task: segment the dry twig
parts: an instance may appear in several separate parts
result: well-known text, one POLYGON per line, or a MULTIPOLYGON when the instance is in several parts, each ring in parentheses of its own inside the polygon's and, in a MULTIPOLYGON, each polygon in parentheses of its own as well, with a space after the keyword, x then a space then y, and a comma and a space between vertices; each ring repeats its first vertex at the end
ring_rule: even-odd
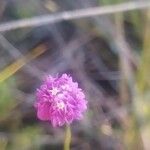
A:
POLYGON ((40 26, 46 24, 50 24, 58 22, 64 20, 70 20, 83 18, 90 17, 98 15, 113 14, 113 13, 131 11, 131 10, 140 9, 145 9, 150 7, 150 1, 140 1, 136 2, 131 2, 119 4, 114 5, 110 6, 106 6, 89 8, 77 10, 61 12, 56 14, 39 16, 31 18, 8 22, 0 24, 0 32, 2 32, 16 29, 21 28, 36 26, 40 26))

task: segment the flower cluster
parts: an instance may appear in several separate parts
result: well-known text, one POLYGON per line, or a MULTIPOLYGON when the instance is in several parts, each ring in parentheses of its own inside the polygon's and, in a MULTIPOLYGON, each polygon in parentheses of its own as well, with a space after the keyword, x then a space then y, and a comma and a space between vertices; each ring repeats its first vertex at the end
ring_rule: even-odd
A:
POLYGON ((63 76, 57 77, 47 76, 44 81, 44 82, 39 89, 37 89, 35 106, 37 110, 37 115, 40 120, 50 121, 54 127, 57 126, 61 126, 65 124, 70 124, 74 120, 79 120, 83 117, 83 113, 87 108, 87 102, 85 98, 85 96, 81 88, 78 87, 78 83, 74 82, 73 83, 72 77, 66 74, 61 75, 63 76))

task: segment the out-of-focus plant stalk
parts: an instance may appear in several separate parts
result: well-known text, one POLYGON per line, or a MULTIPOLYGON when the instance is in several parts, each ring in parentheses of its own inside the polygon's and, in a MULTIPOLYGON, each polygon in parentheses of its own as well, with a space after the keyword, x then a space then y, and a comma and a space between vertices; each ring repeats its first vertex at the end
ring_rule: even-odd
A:
POLYGON ((139 129, 136 117, 134 111, 134 109, 132 105, 132 101, 134 97, 134 81, 133 74, 134 76, 134 71, 131 65, 134 58, 130 50, 130 48, 126 41, 124 32, 123 15, 124 14, 118 14, 115 16, 116 26, 117 26, 116 31, 116 37, 120 49, 119 52, 120 64, 121 76, 122 74, 122 79, 120 82, 120 93, 121 105, 126 106, 127 106, 126 113, 122 121, 123 133, 123 138, 125 146, 125 149, 130 150, 134 150, 136 149, 143 150, 143 145, 139 129))
POLYGON ((141 126, 141 132, 145 150, 149 150, 150 146, 149 142, 150 136, 150 120, 149 122, 150 116, 150 101, 149 103, 150 95, 150 10, 146 12, 144 32, 143 50, 141 54, 141 63, 140 65, 137 73, 136 96, 134 103, 137 115, 139 118, 139 119, 141 126))
POLYGON ((24 56, 20 58, 13 63, 11 64, 3 70, 0 72, 0 83, 2 82, 11 76, 15 73, 27 63, 34 59, 46 51, 47 47, 46 49, 46 45, 42 45, 42 44, 40 45, 32 50, 32 51, 28 53, 24 56))
POLYGON ((71 138, 71 130, 70 125, 66 125, 65 137, 64 146, 64 150, 70 150, 71 138))
POLYGON ((144 38, 144 42, 142 54, 141 63, 138 73, 138 77, 137 84, 138 92, 139 90, 142 94, 145 90, 147 91, 150 87, 150 67, 149 69, 150 65, 150 9, 147 13, 147 17, 145 18, 147 18, 145 27, 144 38))

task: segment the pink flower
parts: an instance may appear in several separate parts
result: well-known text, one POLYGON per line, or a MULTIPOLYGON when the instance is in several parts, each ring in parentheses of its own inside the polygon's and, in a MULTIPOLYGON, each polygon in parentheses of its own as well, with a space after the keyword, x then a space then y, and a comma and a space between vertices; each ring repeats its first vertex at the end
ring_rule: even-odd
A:
POLYGON ((61 77, 57 77, 47 76, 43 83, 39 89, 37 89, 36 97, 37 97, 35 104, 35 108, 37 109, 37 115, 40 120, 46 121, 50 121, 54 127, 57 126, 61 126, 65 124, 70 124, 74 120, 78 120, 82 119, 83 115, 83 113, 87 108, 87 102, 85 98, 85 96, 81 88, 78 87, 78 83, 72 81, 72 77, 64 73, 61 77))

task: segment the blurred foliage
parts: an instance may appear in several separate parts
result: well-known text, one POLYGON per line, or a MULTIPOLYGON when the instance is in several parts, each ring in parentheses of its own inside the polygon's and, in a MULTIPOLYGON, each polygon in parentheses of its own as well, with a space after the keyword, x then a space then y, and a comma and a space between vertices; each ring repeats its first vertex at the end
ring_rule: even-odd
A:
POLYGON ((6 116, 8 116, 12 109, 16 106, 16 102, 12 92, 13 92, 12 89, 14 88, 15 84, 15 80, 12 78, 10 79, 6 82, 0 83, 0 120, 6 116))
POLYGON ((150 102, 149 100, 150 96, 150 92, 146 92, 148 93, 141 94, 137 94, 137 96, 135 98, 135 103, 134 101, 135 107, 135 111, 138 117, 138 121, 140 126, 142 126, 146 124, 149 124, 150 122, 150 108, 149 110, 150 106, 150 102))
POLYGON ((21 130, 18 131, 13 134, 15 134, 12 138, 12 139, 8 145, 7 148, 8 146, 8 150, 10 149, 11 150, 28 150, 30 149, 35 150, 39 150, 40 148, 40 144, 38 144, 38 140, 40 139, 40 132, 39 127, 33 126, 29 126, 31 127, 26 127, 21 130))
POLYGON ((109 5, 116 4, 123 2, 126 2, 130 0, 99 0, 99 2, 105 5, 109 5))

